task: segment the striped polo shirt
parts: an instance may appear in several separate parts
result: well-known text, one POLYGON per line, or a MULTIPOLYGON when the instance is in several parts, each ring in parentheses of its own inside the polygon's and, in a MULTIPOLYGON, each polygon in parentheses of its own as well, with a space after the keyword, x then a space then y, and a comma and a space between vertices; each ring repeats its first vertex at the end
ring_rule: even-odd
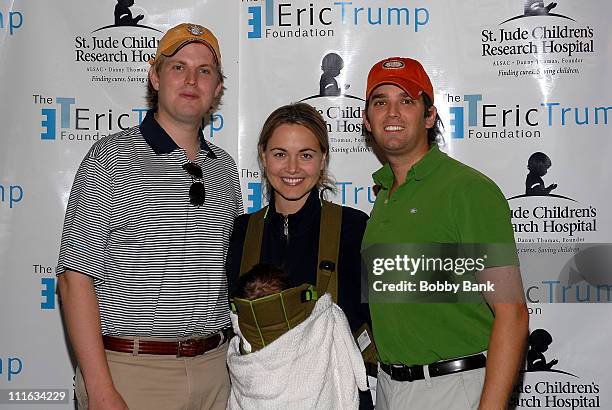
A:
POLYGON ((227 300, 227 287, 224 263, 234 218, 243 211, 241 194, 236 163, 225 151, 206 141, 200 131, 200 149, 195 162, 202 167, 205 192, 204 206, 190 205, 189 190, 194 180, 182 167, 188 160, 185 151, 179 148, 154 118, 153 112, 149 111, 141 125, 99 140, 91 148, 77 171, 67 207, 56 274, 71 270, 93 277, 99 308, 103 335, 172 338, 208 335, 230 325, 227 300))

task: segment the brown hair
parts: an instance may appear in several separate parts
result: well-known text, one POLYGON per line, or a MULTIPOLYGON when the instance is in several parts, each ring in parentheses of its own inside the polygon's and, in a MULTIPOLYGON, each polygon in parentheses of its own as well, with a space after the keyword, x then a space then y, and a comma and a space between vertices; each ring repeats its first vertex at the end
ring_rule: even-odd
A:
MULTIPOLYGON (((146 100, 148 108, 156 112, 158 108, 158 92, 154 88, 148 75, 147 77, 147 81, 146 100)), ((213 102, 210 109, 205 115, 203 119, 207 123, 209 119, 208 118, 212 113, 216 111, 221 104, 222 97, 226 88, 223 86, 221 91, 218 96, 214 98, 213 102)), ((155 70, 158 75, 167 56, 161 54, 155 61, 151 69, 155 70)), ((217 65, 216 70, 219 77, 219 81, 223 84, 226 77, 224 76, 221 65, 217 65)), ((177 53, 182 47, 179 47, 173 55, 177 53)))
POLYGON ((267 264, 259 263, 239 278, 237 285, 237 289, 233 296, 243 299, 252 300, 278 293, 290 288, 290 283, 286 274, 280 269, 275 266, 267 264))
MULTIPOLYGON (((276 129, 280 126, 286 124, 294 124, 303 126, 312 132, 316 138, 325 157, 324 167, 316 186, 321 191, 321 195, 326 190, 336 191, 334 180, 328 175, 329 155, 330 148, 327 125, 320 113, 314 108, 308 104, 304 103, 292 103, 278 108, 268 116, 261 130, 258 142, 258 150, 261 156, 267 147, 267 143, 276 129)), ((272 193, 273 189, 270 185, 264 173, 268 193, 272 193)))

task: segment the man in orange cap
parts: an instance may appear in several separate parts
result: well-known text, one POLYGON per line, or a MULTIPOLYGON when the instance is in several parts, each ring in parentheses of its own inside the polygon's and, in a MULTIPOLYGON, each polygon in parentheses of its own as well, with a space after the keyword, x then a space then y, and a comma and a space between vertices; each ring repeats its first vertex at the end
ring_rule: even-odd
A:
POLYGON ((66 327, 77 359, 76 394, 79 408, 102 409, 225 409, 229 392, 229 379, 225 362, 229 320, 224 262, 233 220, 243 209, 236 164, 226 152, 204 139, 202 128, 218 105, 224 88, 219 45, 214 33, 200 25, 183 23, 169 30, 161 39, 150 69, 147 95, 150 108, 140 125, 96 142, 84 159, 76 175, 67 208, 57 271, 66 327))
MULTIPOLYGON (((427 244, 458 246, 468 244, 486 252, 498 248, 495 258, 484 257, 483 270, 475 273, 477 279, 499 285, 494 291, 469 293, 469 303, 451 303, 440 293, 419 295, 411 300, 404 293, 399 304, 396 295, 370 293, 370 306, 374 337, 380 360, 376 401, 376 409, 505 409, 522 361, 528 329, 528 314, 524 300, 508 204, 494 182, 479 172, 447 156, 438 147, 441 123, 435 107, 433 85, 420 62, 409 58, 393 57, 375 63, 368 75, 363 126, 389 162, 372 175, 379 190, 363 240, 365 257, 369 246, 376 244, 376 252, 401 249, 426 249, 427 244)), ((465 277, 458 277, 451 272, 449 283, 461 283, 465 277)), ((427 281, 433 276, 423 269, 418 274, 427 281)))

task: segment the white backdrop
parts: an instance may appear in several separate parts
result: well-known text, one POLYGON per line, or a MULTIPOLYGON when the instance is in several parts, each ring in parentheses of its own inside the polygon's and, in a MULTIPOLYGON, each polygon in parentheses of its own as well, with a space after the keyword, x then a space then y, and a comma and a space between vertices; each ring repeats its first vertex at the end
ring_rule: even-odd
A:
MULTIPOLYGON (((102 0, 96 2, 28 0, 2 1, 0 13, 0 68, 2 108, 0 114, 0 389, 66 389, 72 394, 74 373, 59 314, 54 272, 66 202, 77 166, 92 143, 103 136, 137 124, 145 106, 146 62, 164 31, 185 20, 211 27, 220 40, 227 89, 222 106, 206 130, 207 138, 229 151, 239 163, 246 212, 261 208, 261 180, 255 151, 258 133, 267 115, 281 104, 304 100, 319 109, 328 123, 332 140, 331 170, 339 189, 334 201, 369 212, 374 198, 370 174, 381 165, 360 133, 365 81, 369 68, 381 58, 397 55, 420 59, 432 77, 437 108, 446 127, 444 151, 491 176, 509 199, 518 242, 533 244, 539 254, 552 244, 609 243, 612 235, 610 180, 612 176, 609 113, 612 90, 608 80, 612 58, 611 3, 604 1, 574 2, 559 0, 556 7, 535 17, 524 11, 524 0, 485 2, 471 0, 459 2, 383 0, 275 0, 137 1, 130 9, 134 17, 144 15, 138 26, 113 26, 116 1, 102 0), (546 185, 558 184, 549 196, 524 196, 527 161, 534 152, 545 152, 552 164, 543 178, 546 185), (320 96, 323 57, 337 53, 336 73, 326 73, 324 83, 337 82, 341 95, 320 96)), ((559 359, 550 371, 526 372, 515 397, 517 407, 612 407, 611 379, 605 366, 612 327, 607 319, 611 305, 547 303, 552 283, 539 277, 535 283, 523 269, 525 283, 532 288, 531 330, 544 329, 552 336, 545 360, 559 359)), ((562 253, 552 258, 550 279, 557 279, 570 254, 562 253)), ((23 403, 19 408, 47 408, 23 403)))

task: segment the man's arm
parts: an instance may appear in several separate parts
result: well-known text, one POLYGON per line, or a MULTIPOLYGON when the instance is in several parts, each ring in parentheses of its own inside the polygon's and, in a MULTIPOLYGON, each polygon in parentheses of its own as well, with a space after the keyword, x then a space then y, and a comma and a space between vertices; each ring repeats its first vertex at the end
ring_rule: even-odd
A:
POLYGON ((522 283, 518 267, 512 266, 486 268, 478 277, 479 281, 488 280, 495 284, 496 291, 484 295, 492 309, 495 316, 488 348, 485 380, 480 402, 479 409, 506 409, 514 385, 519 371, 522 366, 528 334, 529 315, 524 299, 522 283))
POLYGON ((63 314, 66 326, 87 390, 90 410, 103 409, 127 409, 128 407, 113 385, 102 341, 99 309, 92 278, 77 272, 67 270, 58 276, 58 287, 62 303, 63 314))

